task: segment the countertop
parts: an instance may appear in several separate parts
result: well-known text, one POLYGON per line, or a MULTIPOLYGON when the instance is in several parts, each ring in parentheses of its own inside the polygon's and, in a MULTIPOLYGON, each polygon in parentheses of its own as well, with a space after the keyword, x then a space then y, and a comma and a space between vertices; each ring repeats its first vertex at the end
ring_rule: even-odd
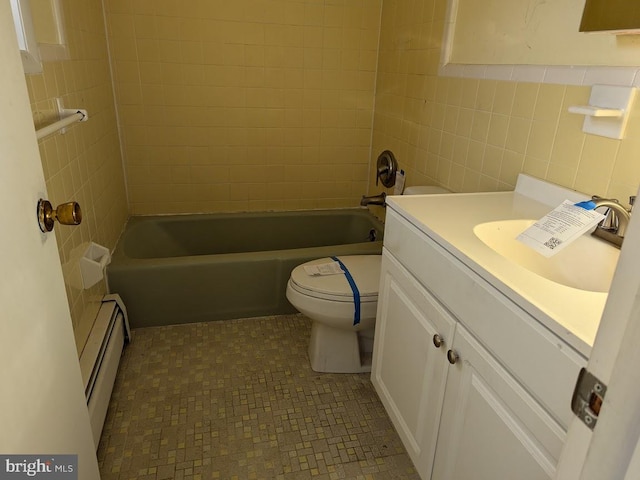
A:
POLYGON ((521 175, 515 191, 509 192, 402 196, 387 196, 388 207, 394 210, 497 289, 585 357, 589 356, 597 331, 608 294, 576 289, 546 279, 508 260, 483 243, 473 232, 474 226, 485 222, 514 219, 540 219, 565 199, 576 201, 584 200, 586 195, 521 175))

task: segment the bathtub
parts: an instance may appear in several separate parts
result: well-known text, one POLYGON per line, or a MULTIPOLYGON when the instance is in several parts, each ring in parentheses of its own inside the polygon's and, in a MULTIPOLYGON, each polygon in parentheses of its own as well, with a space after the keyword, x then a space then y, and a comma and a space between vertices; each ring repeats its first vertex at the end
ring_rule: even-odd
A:
POLYGON ((292 269, 299 264, 316 258, 334 255, 382 254, 383 224, 365 209, 310 210, 309 211, 159 216, 134 216, 130 218, 116 247, 107 270, 109 291, 120 294, 128 311, 131 328, 291 313, 296 311, 285 298, 286 285, 292 269))

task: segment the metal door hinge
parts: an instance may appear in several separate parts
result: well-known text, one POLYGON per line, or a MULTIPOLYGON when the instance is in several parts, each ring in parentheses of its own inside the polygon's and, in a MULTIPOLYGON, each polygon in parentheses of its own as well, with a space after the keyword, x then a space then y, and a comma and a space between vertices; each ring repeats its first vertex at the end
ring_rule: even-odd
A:
POLYGON ((577 417, 581 419, 586 426, 593 430, 597 422, 598 416, 608 387, 585 368, 582 368, 578 377, 572 400, 572 410, 577 417))

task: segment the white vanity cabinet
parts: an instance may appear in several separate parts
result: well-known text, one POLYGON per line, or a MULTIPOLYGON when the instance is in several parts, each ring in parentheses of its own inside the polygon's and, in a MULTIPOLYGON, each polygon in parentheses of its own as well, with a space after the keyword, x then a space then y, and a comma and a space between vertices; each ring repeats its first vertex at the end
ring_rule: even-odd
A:
POLYGON ((455 321, 445 309, 390 255, 385 253, 382 258, 381 273, 381 287, 378 299, 378 312, 375 339, 376 343, 372 369, 372 378, 380 397, 417 469, 426 472, 431 471, 434 455, 448 367, 446 352, 453 338, 455 321))
POLYGON ((432 477, 425 471, 422 477, 441 480, 450 479, 488 480, 505 479, 532 480, 555 478, 555 468, 564 440, 565 432, 530 395, 463 326, 458 325, 450 355, 455 362, 448 371, 444 401, 441 417, 437 448, 432 477))
POLYGON ((393 209, 388 209, 387 215, 372 371, 372 381, 422 479, 444 480, 553 479, 571 415, 570 400, 577 375, 586 360, 456 257, 393 209))

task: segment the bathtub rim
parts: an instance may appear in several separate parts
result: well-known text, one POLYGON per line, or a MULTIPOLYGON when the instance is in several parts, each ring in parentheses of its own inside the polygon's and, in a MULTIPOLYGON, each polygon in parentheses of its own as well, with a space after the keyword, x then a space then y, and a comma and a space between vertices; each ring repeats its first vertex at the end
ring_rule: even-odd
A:
POLYGON ((224 212, 135 215, 130 215, 113 250, 110 263, 107 268, 111 269, 128 265, 166 265, 193 264, 198 263, 209 257, 215 257, 222 261, 232 261, 240 256, 247 257, 255 256, 255 260, 277 257, 289 258, 302 254, 306 251, 317 250, 324 253, 317 258, 334 255, 348 254, 338 247, 344 246, 350 249, 362 250, 363 254, 376 254, 374 252, 381 249, 382 241, 384 234, 384 222, 377 217, 367 207, 348 207, 348 208, 272 211, 224 212), (141 258, 128 256, 125 252, 124 244, 128 229, 139 223, 156 219, 180 221, 190 217, 197 217, 203 220, 224 217, 228 218, 276 216, 299 216, 307 214, 314 216, 328 216, 337 212, 346 212, 368 218, 380 233, 380 237, 377 241, 335 245, 246 252, 223 253, 141 258))

